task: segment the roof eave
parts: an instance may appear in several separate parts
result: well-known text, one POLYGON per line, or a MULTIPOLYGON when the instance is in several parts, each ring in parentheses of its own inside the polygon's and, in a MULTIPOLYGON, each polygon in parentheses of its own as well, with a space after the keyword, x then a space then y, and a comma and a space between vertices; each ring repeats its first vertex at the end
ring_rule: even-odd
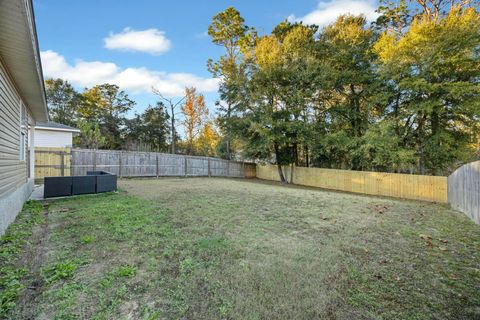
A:
POLYGON ((49 127, 43 126, 37 126, 39 125, 35 126, 35 130, 55 131, 70 132, 74 133, 78 133, 82 132, 78 129, 74 129, 60 128, 49 127))
POLYGON ((2 0, 0 3, 0 31, 0 55, 22 99, 28 107, 36 121, 48 121, 48 111, 45 93, 44 82, 34 16, 33 6, 31 0, 2 0))

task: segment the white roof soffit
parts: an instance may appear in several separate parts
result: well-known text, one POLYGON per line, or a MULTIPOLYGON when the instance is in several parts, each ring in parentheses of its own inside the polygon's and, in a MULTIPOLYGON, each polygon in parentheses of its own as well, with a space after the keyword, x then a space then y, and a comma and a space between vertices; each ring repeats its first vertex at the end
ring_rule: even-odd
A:
POLYGON ((75 133, 79 133, 82 132, 78 129, 73 129, 55 128, 45 126, 37 125, 36 127, 35 125, 35 130, 53 131, 68 132, 75 133))
POLYGON ((33 114, 36 121, 48 121, 48 115, 40 57, 37 38, 32 4, 31 0, 0 0, 0 56, 22 97, 26 104, 33 114))

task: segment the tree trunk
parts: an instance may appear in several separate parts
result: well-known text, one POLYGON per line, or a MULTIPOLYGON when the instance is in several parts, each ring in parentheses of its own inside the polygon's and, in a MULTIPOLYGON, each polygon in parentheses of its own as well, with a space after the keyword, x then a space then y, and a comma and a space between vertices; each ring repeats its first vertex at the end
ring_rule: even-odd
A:
POLYGON ((426 120, 426 116, 424 114, 420 119, 418 123, 417 132, 418 158, 419 156, 418 163, 418 168, 419 174, 425 174, 426 169, 425 168, 425 162, 426 162, 424 150, 424 144, 425 138, 424 125, 426 120))
POLYGON ((309 152, 308 145, 305 145, 304 149, 305 149, 306 165, 306 167, 309 167, 309 152))
POLYGON ((284 176, 281 164, 280 165, 277 161, 277 165, 280 181, 282 184, 287 182, 286 181, 285 176, 284 176))
POLYGON ((279 159, 279 150, 277 145, 275 142, 274 147, 275 153, 277 166, 279 175, 280 181, 282 184, 286 182, 285 176, 284 176, 283 172, 279 159))
POLYGON ((420 146, 419 162, 419 166, 418 168, 419 174, 424 175, 425 173, 425 156, 423 150, 423 146, 424 145, 420 146))
POLYGON ((435 107, 431 114, 431 124, 432 136, 434 136, 437 134, 439 127, 439 123, 440 123, 439 119, 439 115, 435 107))
POLYGON ((294 170, 295 166, 296 165, 292 163, 291 165, 290 178, 290 184, 293 184, 294 170))
POLYGON ((298 144, 296 142, 294 145, 294 163, 297 167, 299 164, 298 148, 298 144))
POLYGON ((171 153, 174 154, 176 153, 176 143, 175 120, 174 107, 171 103, 171 132, 172 138, 171 153))
MULTIPOLYGON (((230 140, 230 131, 228 128, 226 145, 227 149, 227 159, 230 160, 231 160, 230 140)), ((231 106, 229 102, 227 105, 227 127, 229 127, 230 123, 231 111, 231 106)))
POLYGON ((231 160, 230 147, 230 141, 227 133, 227 139, 226 143, 227 151, 227 160, 231 160))

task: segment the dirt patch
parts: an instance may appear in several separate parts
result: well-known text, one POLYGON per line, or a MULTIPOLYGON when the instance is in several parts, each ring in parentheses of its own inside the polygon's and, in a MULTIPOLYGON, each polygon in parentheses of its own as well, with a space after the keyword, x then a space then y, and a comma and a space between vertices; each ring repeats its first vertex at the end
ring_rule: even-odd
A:
POLYGON ((390 209, 389 206, 388 206, 384 204, 378 204, 372 203, 368 205, 368 208, 372 210, 374 213, 379 214, 383 214, 387 213, 390 209))
POLYGON ((47 251, 48 229, 49 231, 48 218, 48 210, 49 204, 47 201, 44 205, 44 212, 42 213, 44 217, 44 222, 34 228, 33 233, 29 241, 24 250, 24 254, 18 262, 18 265, 28 270, 26 274, 30 275, 24 279, 23 282, 26 288, 18 298, 18 305, 22 306, 16 310, 24 319, 31 319, 34 315, 34 311, 32 307, 35 303, 36 298, 43 292, 44 280, 41 274, 41 269, 45 264, 47 251))

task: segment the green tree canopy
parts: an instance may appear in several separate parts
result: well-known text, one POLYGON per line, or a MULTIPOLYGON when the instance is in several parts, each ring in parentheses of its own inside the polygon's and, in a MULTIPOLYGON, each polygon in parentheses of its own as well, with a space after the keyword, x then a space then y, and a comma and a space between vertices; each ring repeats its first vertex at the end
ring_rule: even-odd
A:
POLYGON ((45 89, 49 112, 49 116, 52 121, 66 125, 75 126, 77 118, 77 112, 81 101, 79 93, 77 92, 69 82, 62 79, 47 79, 45 82, 45 89))

